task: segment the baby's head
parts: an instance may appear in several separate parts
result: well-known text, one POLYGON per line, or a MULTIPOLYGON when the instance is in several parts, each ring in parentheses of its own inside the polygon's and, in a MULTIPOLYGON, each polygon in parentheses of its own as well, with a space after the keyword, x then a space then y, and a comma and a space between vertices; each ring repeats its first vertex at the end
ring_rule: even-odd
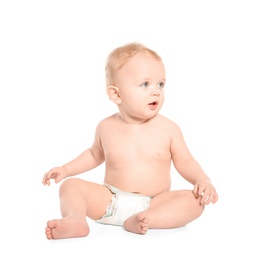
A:
POLYGON ((107 59, 105 70, 106 76, 106 86, 108 87, 112 85, 114 85, 114 81, 115 75, 117 72, 119 70, 124 66, 126 62, 134 56, 139 53, 144 53, 160 61, 161 61, 161 57, 154 51, 148 48, 142 44, 135 42, 131 43, 129 43, 113 50, 109 55, 107 59))

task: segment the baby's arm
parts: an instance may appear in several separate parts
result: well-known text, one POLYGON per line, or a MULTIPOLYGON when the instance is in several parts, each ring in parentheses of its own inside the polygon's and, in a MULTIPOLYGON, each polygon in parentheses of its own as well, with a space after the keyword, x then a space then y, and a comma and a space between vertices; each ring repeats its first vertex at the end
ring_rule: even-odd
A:
POLYGON ((194 185, 193 193, 195 197, 201 196, 201 203, 207 205, 211 202, 214 203, 218 200, 218 195, 211 181, 202 168, 198 162, 194 159, 189 150, 186 144, 181 131, 179 127, 176 124, 174 127, 172 141, 171 150, 172 156, 172 160, 176 169, 181 175, 185 179, 194 185))
POLYGON ((92 147, 91 147, 83 152, 77 157, 71 161, 65 164, 61 167, 56 167, 45 173, 42 183, 45 185, 50 185, 50 179, 55 179, 55 183, 59 182, 67 177, 73 176, 87 171, 92 169, 104 162, 104 155, 103 151, 99 137, 99 129, 97 128, 95 139, 94 143, 93 143, 92 147))
POLYGON ((201 197, 201 203, 207 205, 211 202, 214 204, 218 199, 218 195, 215 188, 211 182, 209 178, 204 178, 206 179, 201 179, 197 180, 194 186, 193 193, 195 196, 196 197, 202 196, 201 197))

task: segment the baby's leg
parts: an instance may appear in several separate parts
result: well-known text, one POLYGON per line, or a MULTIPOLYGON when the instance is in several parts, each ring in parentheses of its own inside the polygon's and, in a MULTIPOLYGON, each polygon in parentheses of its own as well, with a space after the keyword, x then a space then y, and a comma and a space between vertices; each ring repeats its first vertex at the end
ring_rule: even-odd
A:
POLYGON ((145 234, 149 228, 174 228, 183 226, 194 220, 200 216, 203 212, 204 206, 200 204, 200 198, 195 198, 192 192, 187 190, 183 191, 177 191, 165 192, 154 197, 151 201, 150 208, 146 211, 141 212, 132 216, 125 221, 124 226, 128 231, 135 233, 141 234, 145 234))
POLYGON ((92 219, 98 219, 105 213, 107 205, 110 203, 112 196, 111 192, 103 185, 101 185, 74 178, 64 180, 60 188, 60 206, 62 215, 62 219, 55 219, 47 222, 47 226, 45 231, 47 239, 53 239, 70 238, 87 236, 89 233, 89 227, 86 220, 86 216, 92 219))
POLYGON ((167 192, 162 193, 152 199, 150 208, 149 209, 150 222, 149 228, 173 228, 180 227, 184 226, 199 217, 202 213, 204 209, 204 205, 200 205, 200 198, 195 198, 194 194, 189 190, 181 190, 177 191, 173 191, 167 192))

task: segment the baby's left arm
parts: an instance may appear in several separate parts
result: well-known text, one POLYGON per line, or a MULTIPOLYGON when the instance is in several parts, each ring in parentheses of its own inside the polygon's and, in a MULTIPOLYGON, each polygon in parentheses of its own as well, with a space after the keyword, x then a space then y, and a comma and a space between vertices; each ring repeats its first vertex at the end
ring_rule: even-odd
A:
POLYGON ((201 197, 200 202, 205 205, 207 205, 211 202, 214 204, 218 199, 218 195, 215 188, 206 174, 198 162, 194 159, 189 150, 186 144, 180 128, 176 124, 173 126, 172 137, 171 152, 172 156, 172 160, 176 169, 181 175, 185 179, 194 185, 193 193, 195 197, 201 197))
POLYGON ((195 183, 193 191, 194 196, 197 197, 201 196, 201 201, 200 199, 201 204, 207 205, 211 202, 214 204, 218 199, 218 195, 215 188, 209 179, 202 179, 200 180, 199 180, 195 183))

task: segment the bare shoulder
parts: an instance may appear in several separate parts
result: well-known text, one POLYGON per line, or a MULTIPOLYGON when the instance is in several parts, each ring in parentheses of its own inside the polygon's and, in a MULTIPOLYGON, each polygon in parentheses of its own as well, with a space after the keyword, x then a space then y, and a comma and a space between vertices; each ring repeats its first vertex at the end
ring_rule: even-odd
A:
POLYGON ((157 123, 160 127, 164 127, 170 130, 171 131, 180 131, 180 128, 177 123, 170 119, 160 114, 159 113, 156 117, 156 125, 157 123))
POLYGON ((113 114, 113 115, 107 117, 103 119, 98 123, 97 127, 97 131, 105 129, 109 127, 112 127, 115 123, 116 125, 116 120, 117 114, 113 114))
POLYGON ((164 133, 164 135, 169 137, 174 144, 177 141, 183 140, 183 135, 181 129, 178 124, 174 121, 162 115, 158 114, 156 125, 157 129, 159 129, 159 131, 164 133))

